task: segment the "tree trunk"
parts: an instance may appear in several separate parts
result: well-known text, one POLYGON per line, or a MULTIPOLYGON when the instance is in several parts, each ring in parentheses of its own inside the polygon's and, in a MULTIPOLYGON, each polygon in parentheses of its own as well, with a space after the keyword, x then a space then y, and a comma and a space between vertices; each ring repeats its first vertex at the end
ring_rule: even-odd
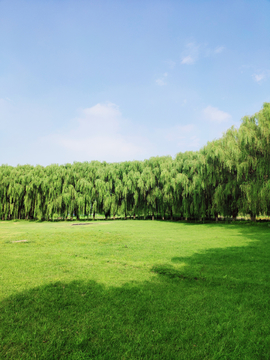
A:
POLYGON ((164 216, 163 215, 162 220, 164 220, 164 216))
POLYGON ((251 220, 252 222, 256 222, 256 215, 251 214, 251 220))
POLYGON ((115 220, 115 214, 113 214, 113 220, 115 220))
POLYGON ((218 222, 218 213, 213 214, 215 215, 215 221, 218 222))
POLYGON ((136 216, 134 212, 133 218, 135 221, 136 217, 136 216))
POLYGON ((152 220, 154 220, 154 214, 152 214, 152 220))
POLYGON ((235 209, 232 213, 232 221, 236 221, 237 215, 238 215, 238 211, 236 210, 235 209))
POLYGON ((93 220, 95 220, 95 211, 93 214, 93 220))

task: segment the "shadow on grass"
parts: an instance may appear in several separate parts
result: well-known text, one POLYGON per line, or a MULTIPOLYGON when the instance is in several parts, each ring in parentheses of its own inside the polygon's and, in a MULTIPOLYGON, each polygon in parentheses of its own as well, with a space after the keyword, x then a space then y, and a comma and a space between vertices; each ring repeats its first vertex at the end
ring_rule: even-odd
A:
POLYGON ((231 359, 270 360, 270 339, 269 266, 270 244, 267 233, 263 229, 259 235, 250 233, 250 229, 241 229, 254 240, 249 246, 210 250, 185 258, 178 256, 173 257, 170 264, 156 265, 151 270, 159 275, 149 282, 125 284, 121 287, 107 287, 92 281, 75 281, 68 283, 59 282, 35 288, 8 298, 0 303, 0 359, 7 359, 169 359, 231 359))

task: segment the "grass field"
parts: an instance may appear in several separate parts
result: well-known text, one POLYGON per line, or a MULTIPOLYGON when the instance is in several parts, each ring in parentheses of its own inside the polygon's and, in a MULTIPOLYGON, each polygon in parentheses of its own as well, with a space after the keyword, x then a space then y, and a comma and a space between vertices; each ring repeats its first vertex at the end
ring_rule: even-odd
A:
POLYGON ((213 359, 270 360, 270 228, 267 223, 199 224, 179 222, 145 221, 131 220, 117 221, 97 221, 85 226, 72 226, 71 222, 44 223, 21 221, 0 222, 0 359, 147 359, 213 359))

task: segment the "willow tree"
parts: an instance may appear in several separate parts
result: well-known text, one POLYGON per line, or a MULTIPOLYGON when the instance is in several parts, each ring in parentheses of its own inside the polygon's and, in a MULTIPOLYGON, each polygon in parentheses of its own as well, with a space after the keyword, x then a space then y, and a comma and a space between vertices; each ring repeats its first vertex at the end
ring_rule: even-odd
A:
POLYGON ((163 220, 164 220, 167 213, 171 213, 171 217, 173 216, 172 212, 173 206, 173 191, 174 191, 173 187, 174 183, 171 182, 172 159, 167 159, 167 161, 163 161, 160 167, 160 175, 159 184, 162 194, 162 196, 160 204, 160 213, 163 220))
POLYGON ((0 166, 0 216, 3 220, 19 218, 34 219, 52 219, 56 214, 63 218, 85 215, 104 213, 105 217, 111 216, 115 218, 116 214, 135 217, 140 214, 164 217, 168 215, 171 219, 177 216, 189 218, 204 218, 218 215, 229 216, 235 219, 238 213, 249 214, 253 220, 260 213, 270 214, 270 104, 265 103, 260 111, 254 115, 244 117, 239 129, 231 128, 218 140, 210 142, 198 152, 179 153, 174 160, 170 157, 154 157, 144 161, 131 161, 111 164, 97 161, 60 165, 54 164, 46 167, 25 165, 14 167, 6 165, 0 166))
POLYGON ((159 187, 162 192, 162 197, 159 206, 162 217, 163 220, 167 214, 171 218, 169 219, 173 220, 174 216, 178 215, 182 216, 183 210, 183 192, 182 181, 185 176, 182 171, 183 171, 183 162, 181 157, 182 153, 179 153, 174 161, 170 156, 164 157, 162 159, 160 167, 160 176, 159 187))
POLYGON ((241 183, 242 197, 242 212, 250 214, 252 220, 255 220, 256 216, 261 213, 265 213, 269 214, 269 202, 270 198, 269 194, 270 182, 269 184, 270 168, 270 103, 265 103, 261 111, 252 116, 246 116, 242 119, 242 123, 238 131, 239 155, 237 166, 238 179, 241 183))
POLYGON ((217 156, 219 163, 219 182, 215 189, 214 200, 214 204, 217 205, 219 212, 225 216, 228 216, 235 220, 241 208, 241 192, 239 179, 237 175, 237 168, 238 160, 240 152, 238 141, 238 130, 233 127, 228 130, 218 142, 217 151, 217 156))
POLYGON ((202 187, 206 201, 205 208, 207 208, 207 215, 209 216, 213 215, 218 221, 218 214, 226 216, 231 216, 235 219, 238 213, 240 190, 237 179, 236 164, 236 160, 238 155, 236 137, 237 130, 231 128, 221 139, 210 142, 199 152, 202 154, 201 163, 202 163, 201 170, 202 187))
POLYGON ((12 173, 12 167, 7 166, 2 164, 1 168, 0 177, 1 184, 0 191, 0 208, 2 220, 8 219, 10 212, 10 203, 8 191, 9 187, 9 184, 12 178, 11 171, 12 173))
MULTIPOLYGON (((200 164, 198 160, 198 153, 189 151, 181 154, 182 170, 181 175, 178 175, 177 178, 178 187, 182 190, 182 204, 181 211, 186 219, 191 218, 195 218, 199 217, 200 198, 198 197, 196 177, 198 175, 200 168, 200 164)), ((177 158, 179 162, 180 155, 178 153, 177 158)))
POLYGON ((144 167, 140 177, 138 180, 138 188, 140 189, 140 193, 142 198, 144 211, 144 215, 151 213, 152 220, 154 220, 155 212, 157 215, 158 209, 158 200, 161 196, 161 192, 158 186, 157 182, 158 170, 155 163, 155 159, 151 159, 145 162, 146 167, 144 167))

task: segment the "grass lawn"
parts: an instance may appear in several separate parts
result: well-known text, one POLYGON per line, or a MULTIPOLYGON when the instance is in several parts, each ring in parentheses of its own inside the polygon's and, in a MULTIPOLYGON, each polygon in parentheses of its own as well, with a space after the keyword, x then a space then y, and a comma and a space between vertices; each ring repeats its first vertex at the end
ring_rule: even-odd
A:
POLYGON ((116 221, 97 221, 85 226, 74 226, 69 222, 44 223, 21 221, 0 222, 0 359, 109 359, 163 359, 213 359, 270 360, 270 228, 267 223, 248 224, 194 224, 182 222, 171 222, 130 220, 116 221))

